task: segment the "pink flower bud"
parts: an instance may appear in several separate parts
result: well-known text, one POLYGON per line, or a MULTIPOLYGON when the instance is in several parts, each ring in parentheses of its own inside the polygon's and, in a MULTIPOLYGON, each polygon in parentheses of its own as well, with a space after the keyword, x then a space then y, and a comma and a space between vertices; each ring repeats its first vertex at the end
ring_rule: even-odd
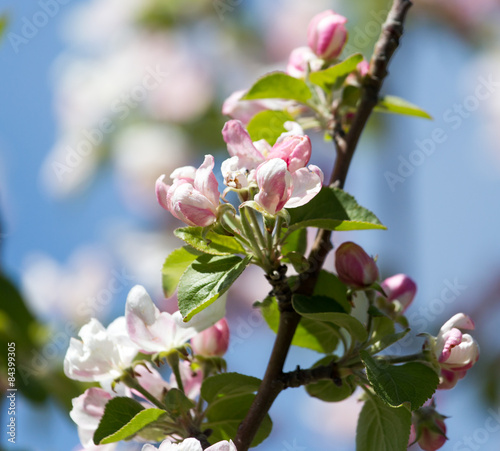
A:
POLYGON ((370 65, 369 61, 363 60, 361 62, 357 64, 357 70, 360 77, 364 77, 368 74, 370 65))
POLYGON ((431 404, 423 407, 414 412, 413 419, 413 424, 416 434, 416 438, 421 449, 427 451, 433 451, 437 450, 443 446, 447 440, 446 433, 445 417, 436 411, 433 400, 431 404))
POLYGON ((454 316, 442 326, 435 341, 434 352, 442 369, 452 371, 465 371, 471 368, 477 361, 479 357, 479 346, 472 336, 463 332, 459 329, 468 330, 474 329, 474 323, 467 315, 460 313, 454 316))
POLYGON ((415 282, 407 276, 403 274, 398 274, 384 280, 381 284, 381 286, 386 294, 388 302, 399 302, 401 309, 401 314, 409 307, 415 296, 417 289, 415 282))
POLYGON ((217 219, 217 209, 219 205, 219 197, 218 184, 215 175, 213 174, 214 160, 213 156, 207 154, 203 163, 197 170, 193 171, 194 168, 188 167, 180 168, 173 172, 171 177, 175 182, 170 186, 165 183, 165 175, 160 176, 156 182, 156 191, 157 199, 161 206, 169 211, 178 219, 191 226, 198 226, 205 227, 214 223, 217 219))
POLYGON ((345 17, 335 13, 331 10, 327 10, 315 16, 309 24, 308 31, 308 44, 312 51, 319 57, 328 60, 337 58, 341 53, 347 38, 347 31, 345 27, 347 20, 345 17))
POLYGON ((306 166, 311 156, 312 150, 310 138, 306 135, 295 135, 291 136, 287 136, 282 141, 275 144, 266 159, 280 158, 287 163, 287 170, 292 173, 306 166))
POLYGON ((356 289, 362 289, 367 288, 377 281, 379 274, 377 266, 374 260, 358 245, 352 242, 344 242, 337 250, 335 254, 335 265, 339 279, 345 284, 356 289))
POLYGON ((191 339, 191 345, 195 353, 207 357, 217 356, 219 357, 223 356, 228 349, 230 332, 226 319, 224 317, 215 324, 197 335, 191 339))
POLYGON ((308 63, 312 70, 319 69, 319 67, 314 67, 318 65, 313 63, 317 60, 317 57, 311 49, 306 46, 294 48, 290 54, 286 70, 287 74, 293 77, 298 78, 304 78, 306 74, 308 63))
POLYGON ((352 288, 361 289, 367 288, 377 281, 379 275, 377 265, 373 259, 364 251, 362 247, 350 241, 341 244, 335 253, 335 266, 340 281, 344 283, 352 288))

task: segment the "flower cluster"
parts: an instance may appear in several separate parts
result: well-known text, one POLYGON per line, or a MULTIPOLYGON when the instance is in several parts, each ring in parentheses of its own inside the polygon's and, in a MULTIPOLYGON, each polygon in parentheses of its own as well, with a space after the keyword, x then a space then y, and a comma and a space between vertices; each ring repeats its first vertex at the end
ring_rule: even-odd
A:
MULTIPOLYGON (((181 388, 189 399, 195 400, 199 395, 204 372, 197 360, 223 356, 229 346, 229 328, 224 317, 226 303, 220 302, 208 308, 187 323, 183 322, 179 311, 172 314, 159 311, 144 288, 137 284, 129 291, 125 309, 125 316, 119 317, 106 328, 96 319, 92 319, 78 331, 81 340, 72 338, 64 360, 64 372, 70 379, 86 382, 99 382, 101 386, 87 389, 84 394, 73 400, 73 407, 70 416, 77 425, 81 443, 85 448, 94 446, 93 437, 103 415, 106 404, 117 395, 137 399, 146 407, 151 405, 151 400, 160 403, 171 388, 181 388), (165 381, 156 366, 148 361, 136 360, 141 355, 154 354, 153 360, 159 363, 163 357, 173 366, 170 381, 165 381), (192 340, 192 354, 189 354, 188 340, 192 340), (185 359, 179 362, 179 356, 185 359), (130 386, 130 380, 136 381, 130 386)), ((183 448, 165 441, 159 449, 198 449, 194 448, 183 448)), ((225 450, 223 444, 212 449, 225 450)))
MULTIPOLYGON (((268 215, 274 215, 284 208, 292 208, 304 205, 320 191, 323 180, 323 172, 315 165, 306 166, 311 156, 311 145, 309 137, 304 135, 300 127, 292 132, 284 133, 272 147, 264 140, 254 143, 240 121, 232 120, 225 124, 222 133, 231 157, 222 163, 221 168, 226 188, 224 195, 231 190, 240 192, 246 190, 245 200, 254 200, 268 215)), ((161 206, 188 225, 206 227, 217 221, 220 203, 217 180, 213 172, 214 164, 214 157, 208 154, 199 169, 189 166, 176 169, 170 176, 173 182, 170 186, 165 183, 165 175, 160 176, 156 183, 157 199, 161 206)))

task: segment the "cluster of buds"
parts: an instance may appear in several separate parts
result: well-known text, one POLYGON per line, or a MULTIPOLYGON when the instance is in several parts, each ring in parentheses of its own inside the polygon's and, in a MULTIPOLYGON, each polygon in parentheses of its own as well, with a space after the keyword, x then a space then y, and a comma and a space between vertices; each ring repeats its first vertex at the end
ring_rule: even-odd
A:
POLYGON ((377 299, 379 308, 394 318, 405 313, 408 308, 415 298, 417 287, 414 281, 408 276, 404 274, 398 274, 387 278, 381 282, 379 286, 375 286, 379 279, 379 271, 375 259, 368 255, 364 249, 358 245, 352 242, 345 242, 337 248, 335 255, 335 265, 339 280, 349 287, 353 290, 363 290, 375 288, 380 291, 380 295, 377 299))
MULTIPOLYGON (((84 394, 74 399, 71 417, 77 425, 80 439, 84 447, 93 447, 93 436, 103 415, 106 403, 117 395, 137 398, 147 408, 152 398, 160 402, 171 388, 181 388, 187 397, 194 400, 199 396, 204 374, 203 368, 207 368, 205 358, 222 357, 229 347, 229 330, 227 322, 223 317, 225 310, 225 302, 215 303, 197 315, 188 323, 183 322, 179 311, 172 314, 159 311, 144 288, 138 284, 132 288, 127 297, 125 316, 119 317, 106 328, 96 319, 91 319, 79 332, 80 340, 72 338, 64 362, 64 372, 70 379, 86 382, 99 382, 101 386, 87 389, 84 394), (139 354, 152 355, 152 361, 160 363, 164 358, 171 365, 173 371, 169 381, 165 381, 156 368, 148 361, 136 360, 139 354), (129 385, 131 377, 137 382, 133 386, 129 385), (189 339, 193 353, 189 353, 189 339), (199 355, 204 364, 198 362, 199 355)), ((217 450, 229 449, 225 441, 217 450)), ((166 441, 161 449, 169 449, 166 441)))

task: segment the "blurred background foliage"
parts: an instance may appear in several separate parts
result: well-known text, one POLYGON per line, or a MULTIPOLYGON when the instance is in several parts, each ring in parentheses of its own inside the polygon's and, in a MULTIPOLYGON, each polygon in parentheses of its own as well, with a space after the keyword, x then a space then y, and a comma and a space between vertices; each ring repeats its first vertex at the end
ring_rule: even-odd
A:
MULTIPOLYGON (((329 7, 349 18, 350 39, 344 56, 359 51, 369 58, 391 2, 383 0, 281 0, 273 2, 258 0, 77 0, 63 4, 54 1, 58 9, 47 14, 41 2, 10 2, 0 20, 2 67, 0 134, 0 204, 3 221, 0 321, 1 346, 16 341, 18 371, 20 448, 41 450, 78 449, 76 430, 66 416, 73 398, 84 390, 62 374, 62 360, 69 340, 92 315, 107 323, 122 313, 127 291, 138 282, 154 294, 161 309, 176 310, 175 297, 167 300, 162 297, 160 270, 166 255, 180 244, 170 232, 180 224, 157 206, 153 189, 157 177, 185 164, 198 165, 206 152, 224 160, 222 103, 233 91, 247 88, 259 76, 271 70, 284 70, 290 50, 306 43, 306 26, 313 15, 329 7), (44 26, 38 25, 41 11, 48 18, 44 26), (156 73, 156 86, 144 82, 156 73)), ((442 322, 461 309, 476 319, 476 337, 483 348, 480 362, 454 392, 453 400, 447 393, 440 394, 443 414, 454 414, 449 427, 450 442, 442 449, 452 449, 466 433, 471 435, 485 424, 489 407, 497 408, 500 402, 500 348, 496 339, 499 316, 500 243, 498 239, 500 168, 498 141, 500 97, 495 84, 484 101, 471 102, 480 78, 500 80, 500 6, 498 0, 417 0, 412 8, 402 46, 395 58, 383 92, 407 98, 435 116, 434 123, 379 115, 372 118, 356 155, 347 187, 364 206, 374 210, 390 231, 336 236, 335 241, 353 239, 378 256, 384 276, 406 271, 419 283, 419 296, 410 313, 418 323, 415 332, 436 332, 442 322), (392 189, 385 176, 388 171, 398 174, 401 161, 422 145, 431 146, 430 156, 392 189), (465 286, 450 304, 438 298, 448 280, 465 286), (437 126, 447 131, 445 143, 429 140, 437 126), (471 406, 465 415, 455 413, 466 402, 471 406)), ((322 404, 300 393, 288 393, 273 409, 276 428, 261 450, 319 449, 336 438, 339 450, 353 450, 357 403, 322 404)), ((250 305, 269 291, 259 271, 251 271, 229 292, 228 313, 233 335, 233 347, 227 358, 231 369, 259 376, 263 373, 271 335, 250 305)), ((329 173, 334 150, 318 136, 313 136, 313 161, 329 173)), ((310 365, 317 357, 303 350, 294 350, 288 364, 310 365)), ((0 354, 0 388, 7 388, 5 351, 0 354)), ((481 449, 498 450, 500 435, 492 434, 481 449)), ((416 348, 422 344, 415 338, 410 345, 416 348)), ((2 405, 2 425, 7 409, 2 405)))

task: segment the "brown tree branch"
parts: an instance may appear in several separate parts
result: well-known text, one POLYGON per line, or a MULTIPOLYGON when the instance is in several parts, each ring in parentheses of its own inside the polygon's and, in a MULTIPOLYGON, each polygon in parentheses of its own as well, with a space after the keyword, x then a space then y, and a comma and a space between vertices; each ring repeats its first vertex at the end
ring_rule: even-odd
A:
MULTIPOLYGON (((296 386, 302 380, 306 381, 315 377, 334 378, 331 366, 308 370, 299 370, 288 375, 283 373, 283 367, 297 327, 301 317, 292 309, 291 298, 294 292, 303 295, 312 295, 323 264, 331 248, 331 231, 320 229, 308 259, 310 267, 308 272, 301 274, 298 286, 291 290, 287 290, 288 282, 284 272, 268 276, 279 303, 280 311, 280 320, 276 338, 265 375, 252 405, 246 417, 240 425, 234 441, 238 451, 247 451, 263 420, 279 393, 288 386, 296 386)), ((329 184, 343 188, 351 161, 359 139, 369 117, 378 101, 383 81, 386 76, 389 62, 399 44, 399 40, 403 32, 403 24, 408 10, 412 4, 410 0, 394 0, 371 59, 369 72, 362 82, 361 99, 351 126, 347 135, 337 128, 333 135, 337 150, 337 157, 329 184)))

